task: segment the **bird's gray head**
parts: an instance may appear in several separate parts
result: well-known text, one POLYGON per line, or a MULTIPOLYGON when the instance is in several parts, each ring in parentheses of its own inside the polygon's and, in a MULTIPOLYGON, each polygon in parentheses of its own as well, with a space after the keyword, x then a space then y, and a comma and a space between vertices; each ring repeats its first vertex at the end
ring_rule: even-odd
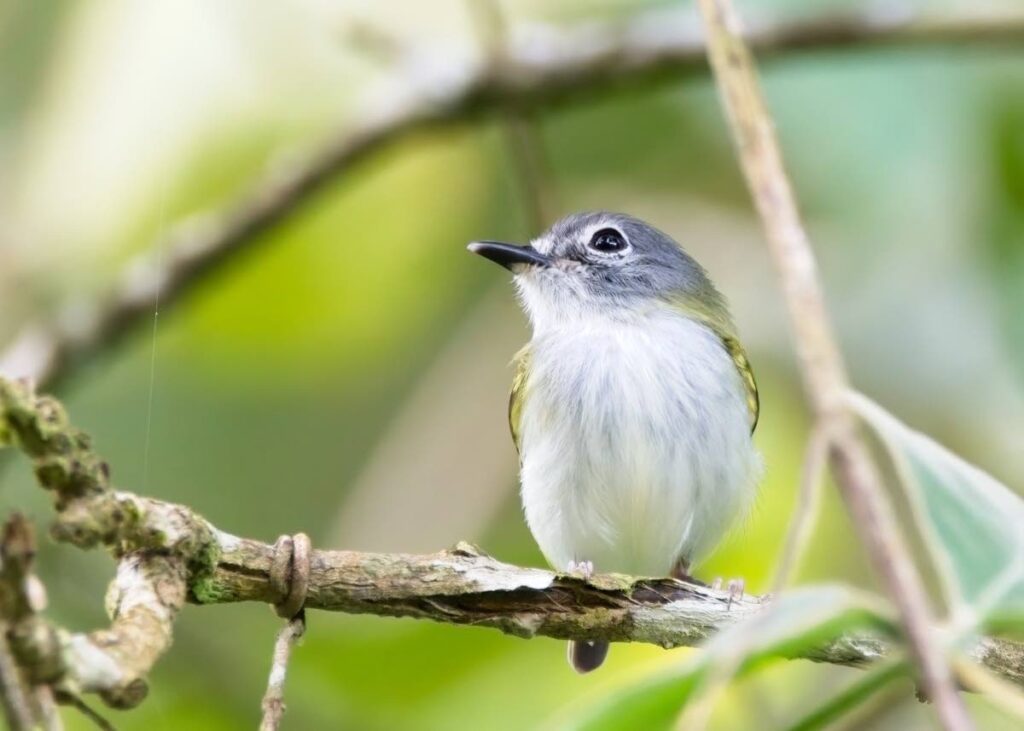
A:
POLYGON ((691 303, 712 315, 724 310, 724 303, 702 267, 668 235, 636 218, 619 213, 590 212, 571 215, 560 220, 528 246, 518 246, 492 241, 471 242, 469 249, 511 270, 528 311, 535 322, 540 317, 570 317, 581 312, 631 310, 644 304, 661 302, 686 306, 691 303))

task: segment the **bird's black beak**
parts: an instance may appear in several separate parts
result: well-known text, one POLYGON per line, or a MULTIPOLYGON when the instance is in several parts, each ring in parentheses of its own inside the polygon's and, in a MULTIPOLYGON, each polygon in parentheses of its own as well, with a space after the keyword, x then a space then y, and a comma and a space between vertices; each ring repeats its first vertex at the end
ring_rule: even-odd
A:
POLYGON ((514 272, 520 271, 524 266, 538 266, 545 267, 550 264, 550 259, 530 246, 522 246, 493 241, 474 241, 467 246, 468 250, 484 257, 514 272))

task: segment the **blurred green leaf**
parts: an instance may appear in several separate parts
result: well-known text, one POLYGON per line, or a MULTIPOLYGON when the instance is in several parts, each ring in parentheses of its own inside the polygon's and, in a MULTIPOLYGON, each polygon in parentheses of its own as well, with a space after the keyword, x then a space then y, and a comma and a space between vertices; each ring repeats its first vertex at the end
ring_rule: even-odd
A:
POLYGON ((558 727, 582 731, 615 731, 640 728, 650 731, 673 728, 680 711, 693 697, 704 681, 716 668, 734 666, 740 676, 775 658, 795 656, 812 647, 820 646, 842 635, 873 628, 891 632, 890 613, 878 597, 841 585, 822 585, 795 590, 781 596, 761 613, 716 635, 697 656, 667 672, 652 675, 624 687, 570 719, 559 722, 558 727))
POLYGON ((837 694, 829 698, 804 716, 794 724, 790 726, 788 731, 813 731, 826 727, 849 712, 859 707, 870 697, 906 672, 907 668, 905 662, 886 662, 863 673, 852 683, 837 694))
POLYGON ((984 472, 966 462, 926 436, 909 428, 866 397, 858 394, 854 396, 855 407, 875 431, 888 451, 909 497, 915 518, 936 564, 955 625, 965 632, 1001 625, 1020 625, 1024 618, 1024 501, 1005 486, 984 472))
MULTIPOLYGON (((991 289, 1009 345, 1017 355, 1024 353, 1024 320, 1019 315, 1024 304, 1024 289, 1020 285, 1024 270, 1024 200, 1024 105, 1016 94, 1005 94, 1005 81, 999 80, 993 87, 987 115, 988 134, 983 137, 987 148, 986 187, 990 194, 980 202, 982 209, 977 217, 979 231, 974 240, 981 242, 992 285, 991 289)), ((1018 377, 1024 377, 1024 358, 1007 358, 1008 365, 1016 371, 1018 377)))

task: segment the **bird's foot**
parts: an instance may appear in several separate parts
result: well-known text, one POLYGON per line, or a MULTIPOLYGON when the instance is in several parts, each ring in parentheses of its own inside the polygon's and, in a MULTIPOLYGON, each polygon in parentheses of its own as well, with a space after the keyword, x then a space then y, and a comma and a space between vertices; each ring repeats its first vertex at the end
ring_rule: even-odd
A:
POLYGON ((579 561, 571 560, 566 569, 566 573, 581 578, 584 582, 589 582, 594 573, 594 567, 592 561, 579 561))
MULTIPOLYGON (((743 599, 745 590, 745 581, 743 578, 729 579, 726 588, 728 595, 727 610, 731 608, 732 603, 743 599)), ((711 583, 711 588, 717 591, 721 590, 723 582, 722 577, 718 577, 711 583)))

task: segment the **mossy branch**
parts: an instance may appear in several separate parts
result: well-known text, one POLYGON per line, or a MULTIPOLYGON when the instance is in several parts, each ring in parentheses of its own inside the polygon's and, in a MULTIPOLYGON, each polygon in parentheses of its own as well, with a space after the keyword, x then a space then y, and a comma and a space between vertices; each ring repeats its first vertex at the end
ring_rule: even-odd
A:
MULTIPOLYGON (((145 698, 147 672, 170 646, 174 619, 184 603, 204 604, 252 601, 278 605, 288 592, 273 578, 277 546, 223 533, 190 508, 113 489, 106 464, 92 451, 88 437, 70 424, 61 405, 51 398, 37 395, 27 385, 0 379, 0 433, 32 459, 40 484, 55 494, 56 519, 50 531, 55 539, 82 547, 105 546, 118 561, 117 574, 107 595, 111 627, 87 634, 68 632, 37 617, 32 629, 10 637, 14 656, 32 682, 61 690, 96 692, 112 706, 131 707, 145 698)), ((430 556, 313 550, 310 556, 305 608, 426 619, 453 624, 491 627, 514 636, 645 642, 667 647, 696 645, 723 628, 758 613, 769 599, 751 596, 730 603, 728 593, 670 579, 597 574, 588 581, 546 570, 506 565, 465 543, 430 556)), ((798 655, 809 660, 860 667, 887 655, 893 650, 883 637, 841 636, 798 655)), ((985 637, 973 649, 974 658, 1014 684, 1024 686, 1024 645, 1003 639, 985 637)), ((4 603, 5 621, 19 622, 29 613, 23 603, 4 603)))

